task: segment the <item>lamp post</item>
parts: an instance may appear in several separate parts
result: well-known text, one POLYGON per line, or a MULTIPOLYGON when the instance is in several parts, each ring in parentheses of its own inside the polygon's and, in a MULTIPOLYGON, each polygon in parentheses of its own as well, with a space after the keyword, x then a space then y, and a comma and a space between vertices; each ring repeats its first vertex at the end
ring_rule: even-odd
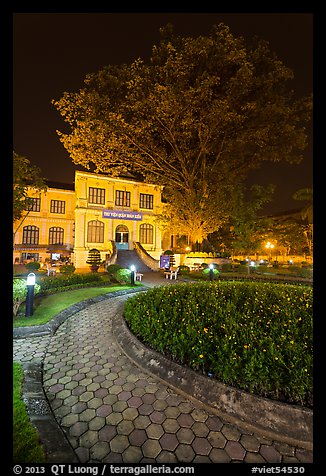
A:
POLYGON ((134 286, 135 284, 135 274, 136 270, 135 265, 131 265, 130 267, 131 273, 131 285, 134 286))
POLYGON ((211 264, 209 264, 209 278, 211 282, 213 280, 213 276, 214 270, 213 272, 214 268, 214 266, 211 262, 211 264))
POLYGON ((34 292, 35 282, 35 274, 33 273, 29 273, 27 277, 27 290, 26 303, 25 316, 28 317, 32 316, 33 314, 34 292))
POLYGON ((265 246, 267 250, 270 250, 270 253, 269 260, 272 261, 272 251, 275 245, 268 241, 265 246))

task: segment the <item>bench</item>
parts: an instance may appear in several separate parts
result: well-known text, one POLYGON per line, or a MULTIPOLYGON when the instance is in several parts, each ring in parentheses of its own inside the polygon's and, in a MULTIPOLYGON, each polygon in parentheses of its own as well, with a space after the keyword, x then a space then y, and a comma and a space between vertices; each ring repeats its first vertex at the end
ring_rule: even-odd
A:
POLYGON ((135 279, 139 281, 141 281, 143 276, 143 274, 141 273, 136 272, 135 275, 135 279))
POLYGON ((170 280, 175 279, 176 281, 179 268, 172 268, 164 272, 165 278, 170 280))

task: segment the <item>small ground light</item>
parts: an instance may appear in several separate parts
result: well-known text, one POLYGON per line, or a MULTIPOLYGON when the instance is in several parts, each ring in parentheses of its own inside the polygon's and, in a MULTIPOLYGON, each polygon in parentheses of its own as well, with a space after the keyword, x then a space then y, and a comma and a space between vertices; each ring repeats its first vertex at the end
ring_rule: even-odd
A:
POLYGON ((27 286, 26 307, 25 312, 25 316, 28 317, 33 315, 34 294, 34 290, 36 278, 34 273, 29 273, 27 277, 27 281, 26 282, 27 286))
POLYGON ((131 284, 132 286, 135 285, 135 275, 136 269, 135 265, 131 265, 130 267, 131 273, 131 284))

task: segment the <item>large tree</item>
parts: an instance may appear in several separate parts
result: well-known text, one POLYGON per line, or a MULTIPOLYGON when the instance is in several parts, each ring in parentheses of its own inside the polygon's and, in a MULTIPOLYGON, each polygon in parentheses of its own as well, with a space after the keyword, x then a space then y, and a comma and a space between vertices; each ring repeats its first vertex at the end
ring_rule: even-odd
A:
POLYGON ((222 24, 213 27, 209 35, 195 38, 174 36, 171 25, 161 29, 162 39, 152 50, 152 55, 148 64, 139 59, 129 65, 111 65, 96 73, 87 75, 84 88, 74 93, 65 92, 60 100, 52 101, 71 129, 70 133, 59 132, 60 139, 75 163, 113 175, 130 171, 149 181, 164 186, 165 194, 170 205, 170 212, 181 227, 190 230, 192 241, 200 241, 209 233, 219 228, 229 213, 230 191, 245 179, 249 171, 265 161, 299 163, 307 140, 304 124, 310 119, 312 98, 296 99, 289 86, 294 74, 270 50, 267 42, 256 39, 249 45, 244 38, 233 36, 228 27, 222 24))
POLYGON ((14 221, 21 219, 28 213, 32 205, 32 198, 29 191, 33 189, 36 195, 34 196, 39 196, 39 194, 47 189, 45 181, 41 176, 41 170, 36 166, 31 164, 30 160, 25 157, 13 152, 13 217, 14 221))

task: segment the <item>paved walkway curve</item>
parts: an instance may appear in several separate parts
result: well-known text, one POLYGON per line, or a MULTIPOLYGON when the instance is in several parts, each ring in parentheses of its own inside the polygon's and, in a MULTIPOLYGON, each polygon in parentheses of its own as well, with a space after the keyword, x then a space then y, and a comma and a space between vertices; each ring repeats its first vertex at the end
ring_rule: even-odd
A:
POLYGON ((56 419, 66 436, 80 463, 220 463, 237 462, 260 463, 312 463, 312 454, 309 450, 270 440, 260 434, 243 430, 217 416, 193 401, 178 393, 158 379, 139 368, 122 352, 112 333, 112 318, 122 310, 127 295, 99 302, 79 311, 62 324, 53 336, 14 340, 14 360, 25 362, 43 362, 43 382, 44 390, 56 419))

